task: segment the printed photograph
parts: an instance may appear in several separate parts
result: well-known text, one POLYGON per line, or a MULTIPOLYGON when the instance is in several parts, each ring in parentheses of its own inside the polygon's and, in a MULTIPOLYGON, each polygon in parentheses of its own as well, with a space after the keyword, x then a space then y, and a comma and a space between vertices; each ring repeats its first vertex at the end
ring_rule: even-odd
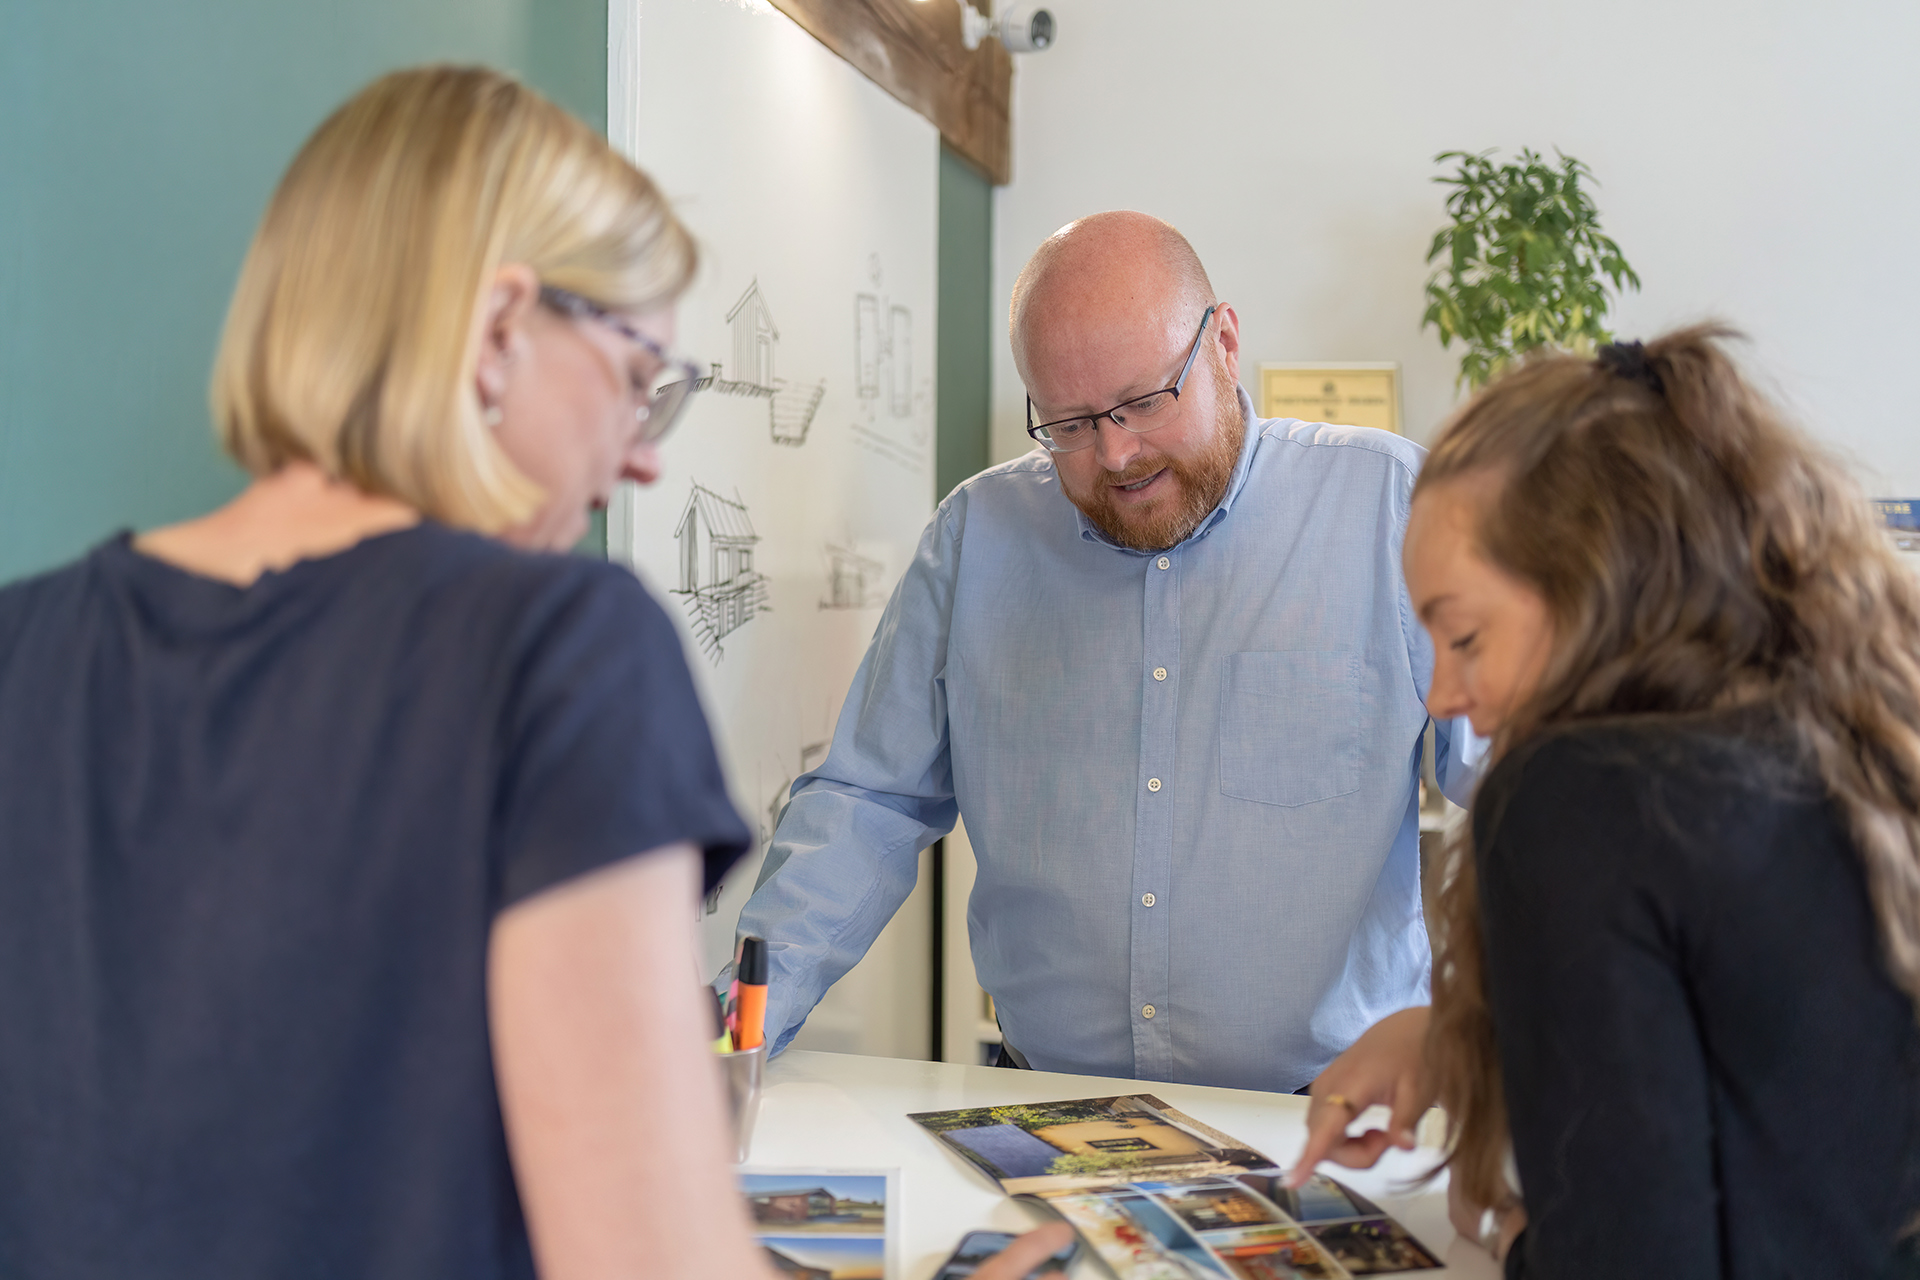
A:
POLYGON ((1138 1176, 1168 1180, 1210 1174, 1226 1174, 1271 1163, 1263 1156, 1173 1109, 1151 1094, 914 1114, 912 1118, 1014 1194, 1064 1190, 1098 1180, 1132 1180, 1138 1176))
POLYGON ((886 1178, 884 1174, 860 1175, 743 1173, 739 1180, 758 1231, 762 1234, 884 1235, 886 1219, 886 1178))
POLYGON ((1239 1175, 1235 1180, 1270 1200, 1289 1216, 1303 1223, 1310 1223, 1352 1218, 1383 1216, 1384 1210, 1351 1188, 1322 1175, 1315 1175, 1297 1190, 1290 1190, 1284 1186, 1285 1172, 1276 1168, 1266 1168, 1239 1175))
POLYGON ((1204 1232, 1253 1225, 1280 1222, 1281 1218, 1263 1197, 1253 1194, 1246 1188, 1232 1184, 1135 1184, 1136 1189, 1153 1191, 1159 1200, 1193 1230, 1204 1232))
POLYGON ((1235 1280, 1339 1280, 1345 1275, 1313 1239, 1297 1227, 1262 1227, 1240 1233, 1230 1240, 1211 1235, 1209 1240, 1235 1280))
POLYGON ((764 1235, 759 1240, 780 1273, 796 1280, 885 1280, 884 1239, 878 1236, 828 1237, 764 1235))
POLYGON ((1333 1223, 1311 1228, 1311 1232, 1329 1252, 1354 1275, 1382 1274, 1434 1268, 1442 1265, 1416 1239, 1394 1220, 1383 1216, 1349 1222, 1333 1223))
POLYGON ((1112 1201, 1122 1212, 1131 1218, 1169 1254, 1186 1263, 1196 1276, 1220 1276, 1224 1273, 1212 1251, 1156 1200, 1144 1194, 1134 1193, 1111 1196, 1112 1201))
MULTIPOLYGON (((1128 1213, 1117 1198, 1095 1195, 1049 1195, 1046 1201, 1068 1221, 1119 1280, 1225 1280, 1225 1273, 1189 1235, 1187 1250, 1170 1249, 1148 1224, 1128 1213)), ((1165 1223, 1176 1226, 1164 1213, 1160 1214, 1165 1223)))

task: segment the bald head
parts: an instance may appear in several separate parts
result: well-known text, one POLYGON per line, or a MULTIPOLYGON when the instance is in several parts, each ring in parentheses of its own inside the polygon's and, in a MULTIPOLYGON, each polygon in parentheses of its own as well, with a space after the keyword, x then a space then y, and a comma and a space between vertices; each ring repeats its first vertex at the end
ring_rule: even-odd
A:
POLYGON ((1087 216, 1066 225, 1042 243, 1023 269, 1014 286, 1010 307, 1010 332, 1014 358, 1023 378, 1027 378, 1037 330, 1118 322, 1164 326, 1169 334, 1192 326, 1215 297, 1205 269, 1187 239, 1168 223, 1136 211, 1110 211, 1087 216))

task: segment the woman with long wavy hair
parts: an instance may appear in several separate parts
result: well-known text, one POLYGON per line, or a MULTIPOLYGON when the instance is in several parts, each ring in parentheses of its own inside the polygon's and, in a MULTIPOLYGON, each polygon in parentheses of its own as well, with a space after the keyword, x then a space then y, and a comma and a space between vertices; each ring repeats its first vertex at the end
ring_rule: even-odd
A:
POLYGON ((1656 340, 1530 362, 1470 402, 1444 431, 1416 484, 1404 558, 1412 601, 1434 639, 1433 714, 1467 716, 1493 743, 1469 827, 1450 847, 1437 912, 1433 1005, 1385 1018, 1318 1078, 1299 1180, 1323 1157, 1359 1166, 1410 1140, 1411 1121, 1437 1098, 1448 1114, 1455 1224, 1505 1257, 1507 1276, 1920 1276, 1911 1231, 1920 1197, 1920 584, 1874 525, 1865 498, 1742 377, 1723 349, 1726 330, 1698 326, 1656 340), (1377 1102, 1393 1108, 1390 1128, 1348 1136, 1354 1114, 1377 1102))

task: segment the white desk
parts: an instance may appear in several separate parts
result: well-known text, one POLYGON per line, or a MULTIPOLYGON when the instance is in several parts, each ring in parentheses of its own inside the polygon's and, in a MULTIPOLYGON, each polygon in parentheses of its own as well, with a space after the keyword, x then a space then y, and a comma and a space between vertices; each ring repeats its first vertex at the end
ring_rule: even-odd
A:
MULTIPOLYGON (((1307 1098, 1292 1095, 793 1050, 770 1063, 748 1163, 752 1166, 893 1167, 901 1169, 899 1218, 903 1280, 927 1280, 965 1232, 972 1229, 1024 1230, 1041 1223, 1045 1216, 1006 1197, 979 1172, 906 1117, 913 1112, 1101 1096, 1136 1090, 1150 1093, 1286 1165, 1304 1144, 1307 1098)), ((1497 1280, 1501 1270, 1483 1250, 1456 1237, 1447 1220, 1444 1177, 1409 1196, 1405 1184, 1437 1159, 1434 1151, 1390 1152, 1375 1170, 1333 1172, 1394 1215, 1448 1265, 1445 1270, 1407 1273, 1410 1277, 1497 1280)), ((1106 1275, 1101 1264, 1084 1256, 1072 1272, 1075 1280, 1106 1275)))

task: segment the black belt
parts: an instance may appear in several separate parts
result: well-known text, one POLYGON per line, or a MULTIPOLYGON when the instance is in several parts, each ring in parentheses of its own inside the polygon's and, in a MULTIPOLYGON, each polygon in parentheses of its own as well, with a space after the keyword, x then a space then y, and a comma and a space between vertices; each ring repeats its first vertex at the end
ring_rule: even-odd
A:
POLYGON ((1002 1040, 994 1062, 995 1066, 1012 1069, 1033 1070, 1026 1056, 1006 1040, 1004 1031, 1002 1027, 1002 1040))

